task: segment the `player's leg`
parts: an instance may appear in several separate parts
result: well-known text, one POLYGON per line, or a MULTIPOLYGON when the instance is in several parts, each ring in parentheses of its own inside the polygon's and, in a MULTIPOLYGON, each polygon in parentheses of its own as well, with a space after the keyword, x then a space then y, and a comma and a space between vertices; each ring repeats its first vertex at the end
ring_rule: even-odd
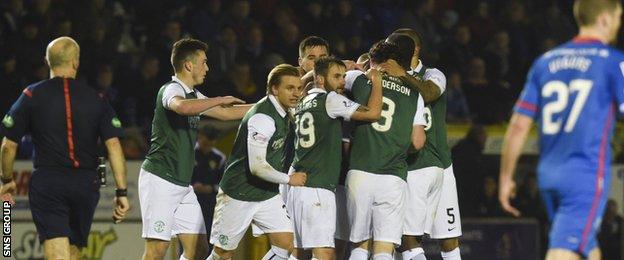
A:
POLYGON ((294 235, 293 226, 282 197, 277 195, 267 200, 258 203, 258 210, 253 217, 253 223, 268 236, 271 246, 271 248, 263 258, 264 259, 284 260, 288 259, 294 247, 294 235))
POLYGON ((408 196, 406 202, 406 207, 404 233, 399 251, 402 255, 403 259, 413 260, 421 260, 426 259, 424 255, 424 250, 421 245, 424 233, 430 233, 432 228, 433 222, 438 206, 440 200, 443 181, 443 169, 436 167, 425 168, 408 172, 407 179, 408 189, 407 187, 408 196))
POLYGON ((31 177, 28 190, 30 207, 34 223, 36 227, 40 242, 43 244, 44 254, 46 259, 70 259, 70 248, 69 237, 71 233, 71 229, 69 223, 70 208, 63 194, 68 190, 63 188, 66 177, 53 172, 41 172, 41 170, 35 170, 31 177))
POLYGON ((574 254, 578 254, 578 257, 587 257, 594 250, 598 248, 596 236, 604 210, 606 205, 608 190, 602 187, 608 187, 609 182, 592 176, 592 179, 584 180, 576 178, 574 183, 563 184, 557 190, 559 204, 553 220, 550 233, 549 250, 546 258, 557 259, 556 257, 569 255, 565 251, 574 254))
POLYGON ((549 249, 546 255, 546 260, 579 260, 582 258, 578 254, 572 251, 566 249, 562 249, 553 248, 549 249))
POLYGON ((81 249, 74 245, 70 245, 70 259, 73 260, 79 260, 81 256, 81 249))
POLYGON ((206 229, 201 207, 191 185, 187 189, 187 193, 175 212, 174 216, 175 218, 173 230, 173 234, 177 234, 183 249, 182 259, 204 259, 209 255, 208 248, 208 242, 206 233, 206 229))
POLYGON ((462 234, 461 219, 458 202, 456 182, 454 174, 453 174, 452 166, 444 170, 444 175, 440 199, 432 227, 431 238, 439 240, 441 249, 441 255, 444 260, 456 260, 461 259, 459 244, 459 238, 462 234))
POLYGON ((372 227, 373 231, 373 260, 380 260, 393 259, 395 245, 400 245, 403 232, 403 224, 405 221, 405 203, 407 192, 407 183, 399 177, 390 175, 376 175, 374 181, 376 184, 374 191, 372 218, 373 223, 372 227))
POLYGON ((371 246, 369 243, 372 237, 371 227, 372 223, 373 198, 372 195, 373 188, 375 184, 374 174, 356 170, 350 170, 347 175, 345 187, 347 191, 347 207, 350 229, 350 234, 349 238, 353 245, 353 249, 350 255, 350 260, 366 260, 369 258, 371 246))
POLYGON ((183 199, 187 192, 187 189, 169 182, 153 174, 141 169, 139 179, 139 200, 141 209, 142 221, 142 236, 145 240, 144 253, 142 259, 146 260, 150 259, 164 259, 172 234, 172 229, 175 223, 174 212, 183 199))
POLYGON ((346 190, 343 185, 338 185, 335 192, 336 208, 336 220, 335 245, 336 259, 342 260, 348 257, 350 249, 349 246, 349 238, 350 230, 349 221, 347 213, 347 205, 346 190))
POLYGON ((219 189, 216 200, 216 204, 210 236, 210 243, 214 245, 212 252, 208 259, 211 260, 231 259, 234 255, 234 251, 243 237, 252 220, 254 215, 258 209, 260 202, 254 202, 240 201, 232 198, 219 189))
MULTIPOLYGON (((71 200, 69 218, 70 234, 69 239, 70 245, 70 253, 73 259, 80 259, 80 248, 86 247, 96 208, 99 201, 100 195, 98 190, 83 188, 81 189, 74 189, 70 192, 67 193, 68 200, 71 200)), ((96 178, 95 173, 90 176, 86 174, 82 176, 78 175, 72 180, 76 182, 69 184, 78 187, 88 187, 93 184, 93 180, 96 178)))
POLYGON ((43 244, 44 246, 44 251, 45 259, 70 259, 70 250, 69 241, 68 237, 56 237, 58 238, 46 239, 43 244))

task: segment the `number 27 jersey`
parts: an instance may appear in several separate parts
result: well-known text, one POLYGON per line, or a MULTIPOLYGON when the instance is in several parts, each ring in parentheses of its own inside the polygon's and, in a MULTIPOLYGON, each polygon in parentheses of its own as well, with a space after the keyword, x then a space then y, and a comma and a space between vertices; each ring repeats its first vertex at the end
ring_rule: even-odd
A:
POLYGON ((605 170, 609 170, 611 154, 610 146, 616 110, 624 111, 624 54, 619 51, 596 40, 577 38, 542 55, 533 65, 527 77, 527 82, 514 110, 519 113, 533 118, 539 126, 540 146, 540 159, 538 170, 541 184, 580 183, 587 178, 594 179, 604 175, 605 170))

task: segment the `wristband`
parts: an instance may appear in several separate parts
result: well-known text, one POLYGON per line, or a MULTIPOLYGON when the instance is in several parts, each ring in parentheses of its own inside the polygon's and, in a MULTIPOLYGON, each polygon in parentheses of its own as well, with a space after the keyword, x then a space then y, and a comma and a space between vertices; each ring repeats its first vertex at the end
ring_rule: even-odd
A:
POLYGON ((127 189, 116 189, 115 191, 116 197, 127 197, 128 192, 127 189))

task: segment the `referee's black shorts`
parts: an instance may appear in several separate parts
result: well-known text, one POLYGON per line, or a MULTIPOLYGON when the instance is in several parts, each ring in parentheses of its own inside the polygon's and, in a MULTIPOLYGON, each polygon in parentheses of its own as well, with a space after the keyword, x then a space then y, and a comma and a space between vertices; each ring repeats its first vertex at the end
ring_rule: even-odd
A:
POLYGON ((96 171, 69 169, 47 169, 36 169, 31 176, 29 187, 29 199, 32 216, 42 244, 46 240, 59 237, 68 237, 71 245, 82 247, 86 246, 96 206, 99 200, 99 184, 96 171))

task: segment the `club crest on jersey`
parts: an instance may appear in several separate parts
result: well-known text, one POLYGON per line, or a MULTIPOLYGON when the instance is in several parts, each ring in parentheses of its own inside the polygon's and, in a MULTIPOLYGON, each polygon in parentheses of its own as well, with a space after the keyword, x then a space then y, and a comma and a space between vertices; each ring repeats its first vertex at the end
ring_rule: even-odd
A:
POLYGON ((276 150, 282 148, 284 144, 284 137, 283 137, 279 139, 277 139, 275 140, 272 145, 272 148, 276 150))
POLYGON ((198 129, 199 122, 200 120, 200 116, 189 116, 188 118, 189 128, 192 129, 198 129))
POLYGON ((13 118, 9 115, 5 115, 5 116, 2 121, 2 123, 5 127, 9 128, 13 127, 14 123, 14 122, 13 118))

